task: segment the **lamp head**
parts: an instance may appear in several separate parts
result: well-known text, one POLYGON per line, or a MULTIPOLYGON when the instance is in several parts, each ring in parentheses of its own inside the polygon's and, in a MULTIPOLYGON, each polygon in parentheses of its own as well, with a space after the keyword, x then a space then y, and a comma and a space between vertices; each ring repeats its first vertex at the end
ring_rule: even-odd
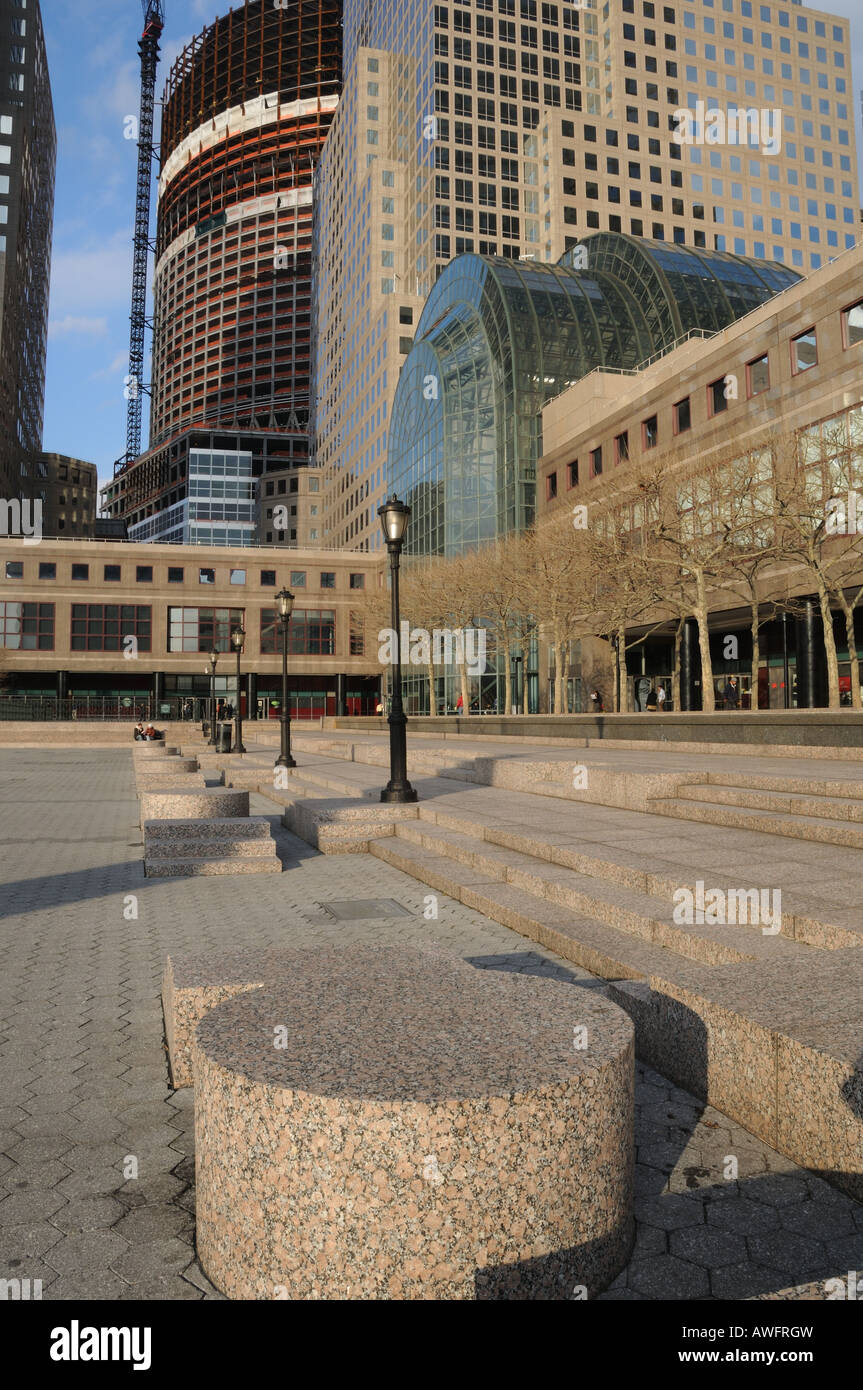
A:
POLYGON ((293 610, 295 599, 294 595, 284 588, 276 595, 277 610, 280 620, 285 621, 290 618, 293 610))
POLYGON ((388 545, 392 544, 400 545, 403 541, 411 513, 411 508, 401 501, 393 494, 378 510, 384 535, 388 545))
POLYGON ((231 636, 231 640, 234 647, 238 652, 243 648, 246 634, 243 627, 232 629, 231 636))

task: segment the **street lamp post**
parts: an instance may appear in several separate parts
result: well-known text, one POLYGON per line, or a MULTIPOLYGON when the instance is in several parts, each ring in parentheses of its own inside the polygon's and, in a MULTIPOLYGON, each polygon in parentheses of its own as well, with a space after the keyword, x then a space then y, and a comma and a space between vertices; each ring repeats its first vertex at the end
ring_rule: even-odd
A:
POLYGON ((236 652, 237 668, 237 701, 235 723, 235 741, 231 751, 238 754, 242 754, 246 752, 242 739, 241 680, 241 655, 246 635, 243 627, 232 629, 231 640, 236 652))
POLYGON ((287 669, 288 637, 290 620, 294 604, 294 597, 286 588, 277 594, 277 614, 281 627, 282 649, 282 704, 280 714, 281 736, 281 752, 274 765, 289 768, 296 767, 296 763, 291 754, 290 739, 290 716, 288 702, 287 669))
POLYGON ((401 669, 399 583, 399 559, 411 509, 393 494, 378 510, 390 559, 391 576, 392 626, 395 637, 394 654, 391 676, 391 706, 388 720, 390 732, 390 779, 386 788, 381 791, 381 802, 409 803, 417 801, 417 793, 407 778, 406 717, 403 710, 401 669))
POLYGON ((210 678, 210 701, 209 699, 211 730, 208 744, 213 746, 217 745, 216 726, 216 708, 215 685, 215 676, 218 658, 218 653, 215 649, 210 652, 208 671, 210 678))

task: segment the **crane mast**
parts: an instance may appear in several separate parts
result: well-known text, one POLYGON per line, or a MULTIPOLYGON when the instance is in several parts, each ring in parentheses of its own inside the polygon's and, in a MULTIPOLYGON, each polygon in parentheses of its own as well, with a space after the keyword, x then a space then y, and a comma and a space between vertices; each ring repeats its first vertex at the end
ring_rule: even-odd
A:
POLYGON ((126 454, 120 465, 130 462, 140 454, 145 336, 148 259, 152 247, 149 232, 152 173, 152 163, 155 153, 153 139, 155 88, 160 49, 159 42, 163 31, 165 15, 164 0, 142 0, 144 27, 138 47, 141 63, 141 88, 138 130, 138 150, 130 331, 129 372, 126 385, 127 408, 126 454))

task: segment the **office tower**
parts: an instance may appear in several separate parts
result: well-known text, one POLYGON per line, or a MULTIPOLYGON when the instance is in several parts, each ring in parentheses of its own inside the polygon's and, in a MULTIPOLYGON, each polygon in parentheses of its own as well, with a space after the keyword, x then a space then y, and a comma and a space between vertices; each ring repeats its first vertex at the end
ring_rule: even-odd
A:
POLYGON ((45 488, 39 461, 42 440, 56 144, 52 98, 39 1, 0 0, 0 496, 7 500, 44 499, 45 488))
POLYGON ((304 0, 280 7, 267 0, 246 0, 242 7, 219 19, 188 44, 170 69, 164 93, 154 286, 153 383, 149 449, 120 470, 105 492, 106 510, 128 520, 130 538, 237 545, 256 539, 254 479, 269 471, 305 467, 308 463, 311 289, 312 176, 338 99, 341 71, 340 7, 336 0, 304 0))
MULTIPOLYGON (((380 544, 375 509, 386 493, 389 421, 396 386, 423 304, 444 265, 461 252, 554 264, 584 236, 597 230, 776 262, 805 275, 856 243, 858 203, 848 21, 792 3, 758 4, 751 0, 682 0, 666 6, 649 0, 587 0, 580 6, 531 0, 488 0, 378 7, 367 20, 350 0, 345 9, 345 81, 343 98, 321 161, 316 231, 315 462, 325 470, 325 532, 332 543, 367 548, 380 544)), ((475 349, 466 335, 463 357, 475 349)))

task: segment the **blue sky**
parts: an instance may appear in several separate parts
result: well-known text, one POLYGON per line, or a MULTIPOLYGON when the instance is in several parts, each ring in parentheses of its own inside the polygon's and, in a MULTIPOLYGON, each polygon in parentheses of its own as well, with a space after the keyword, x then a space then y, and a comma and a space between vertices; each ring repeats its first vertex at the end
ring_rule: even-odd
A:
MULTIPOLYGON (((96 462, 102 482, 110 478, 113 462, 125 450, 125 406, 122 387, 127 367, 133 218, 137 148, 123 133, 125 117, 138 113, 139 61, 136 47, 142 27, 141 0, 41 0, 58 133, 58 151, 44 437, 44 448, 96 462)), ((160 97, 168 67, 185 44, 218 14, 227 12, 231 0, 166 0, 167 15, 157 93, 160 97)), ((853 94, 863 71, 863 0, 833 0, 828 11, 851 18, 854 53, 853 94)))
MULTIPOLYGON (((140 0, 41 0, 58 138, 44 438, 44 448, 96 462, 102 482, 111 476, 113 462, 125 449, 124 377, 128 369, 129 310, 137 146, 123 135, 125 117, 139 112, 139 62, 137 47, 144 19, 140 0)), ((189 39, 229 5, 213 0, 166 0, 167 17, 157 91, 160 98, 168 66, 189 39)))

